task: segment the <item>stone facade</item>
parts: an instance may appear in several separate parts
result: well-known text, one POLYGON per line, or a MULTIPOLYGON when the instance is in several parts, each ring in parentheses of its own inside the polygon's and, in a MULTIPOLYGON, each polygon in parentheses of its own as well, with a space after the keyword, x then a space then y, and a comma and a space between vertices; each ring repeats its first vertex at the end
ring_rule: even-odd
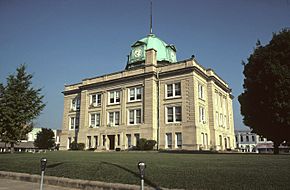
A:
POLYGON ((136 145, 139 138, 157 140, 159 149, 216 150, 234 149, 235 145, 233 116, 232 99, 231 91, 226 83, 210 69, 203 68, 194 58, 173 63, 157 63, 156 57, 158 53, 155 49, 147 49, 145 62, 143 66, 93 78, 84 79, 81 83, 64 86, 64 103, 63 122, 60 149, 67 150, 71 142, 75 141, 86 144, 86 148, 96 148, 102 150, 112 150, 118 148, 124 150, 136 145))

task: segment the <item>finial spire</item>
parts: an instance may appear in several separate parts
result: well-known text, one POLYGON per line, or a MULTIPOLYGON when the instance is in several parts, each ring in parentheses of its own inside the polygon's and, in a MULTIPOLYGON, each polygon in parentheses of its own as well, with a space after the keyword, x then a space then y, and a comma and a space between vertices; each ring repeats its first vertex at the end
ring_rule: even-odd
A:
POLYGON ((150 34, 154 33, 152 31, 152 0, 150 2, 150 34))

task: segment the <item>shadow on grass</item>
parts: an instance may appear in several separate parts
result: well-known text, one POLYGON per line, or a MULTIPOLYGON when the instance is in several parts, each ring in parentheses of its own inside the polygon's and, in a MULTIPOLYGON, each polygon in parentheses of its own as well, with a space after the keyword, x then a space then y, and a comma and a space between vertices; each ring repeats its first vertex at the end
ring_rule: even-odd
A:
POLYGON ((53 168, 63 164, 63 162, 58 162, 58 163, 47 165, 47 168, 53 168))
MULTIPOLYGON (((129 169, 124 167, 117 164, 106 162, 101 162, 101 164, 105 164, 114 166, 123 170, 134 175, 136 177, 140 178, 140 174, 129 169)), ((145 183, 150 186, 156 189, 157 190, 161 190, 161 188, 159 187, 154 183, 145 177, 144 180, 145 183)))

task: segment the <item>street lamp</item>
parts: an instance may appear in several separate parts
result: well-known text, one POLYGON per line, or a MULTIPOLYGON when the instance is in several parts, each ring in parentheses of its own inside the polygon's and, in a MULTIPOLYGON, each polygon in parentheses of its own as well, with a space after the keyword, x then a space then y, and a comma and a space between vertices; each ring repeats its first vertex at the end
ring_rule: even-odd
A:
POLYGON ((144 180, 145 172, 146 164, 144 162, 140 161, 138 164, 138 168, 140 172, 141 184, 141 190, 144 190, 144 180))

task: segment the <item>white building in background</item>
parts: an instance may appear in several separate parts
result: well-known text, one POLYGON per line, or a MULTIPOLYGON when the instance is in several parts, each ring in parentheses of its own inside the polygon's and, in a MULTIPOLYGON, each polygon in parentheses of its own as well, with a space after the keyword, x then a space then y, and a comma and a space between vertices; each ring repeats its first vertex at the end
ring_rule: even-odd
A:
POLYGON ((273 147, 273 143, 272 141, 268 141, 265 137, 264 139, 263 137, 251 132, 250 130, 242 130, 238 131, 239 130, 235 131, 236 144, 236 148, 238 149, 242 152, 251 152, 255 153, 268 152, 272 151, 273 147))
MULTIPOLYGON (((20 142, 33 142, 35 141, 37 137, 37 133, 38 133, 43 129, 41 128, 33 128, 33 130, 27 134, 27 140, 23 140, 20 142)), ((54 133, 54 137, 56 145, 60 144, 60 136, 61 130, 52 129, 52 130, 54 133)))

